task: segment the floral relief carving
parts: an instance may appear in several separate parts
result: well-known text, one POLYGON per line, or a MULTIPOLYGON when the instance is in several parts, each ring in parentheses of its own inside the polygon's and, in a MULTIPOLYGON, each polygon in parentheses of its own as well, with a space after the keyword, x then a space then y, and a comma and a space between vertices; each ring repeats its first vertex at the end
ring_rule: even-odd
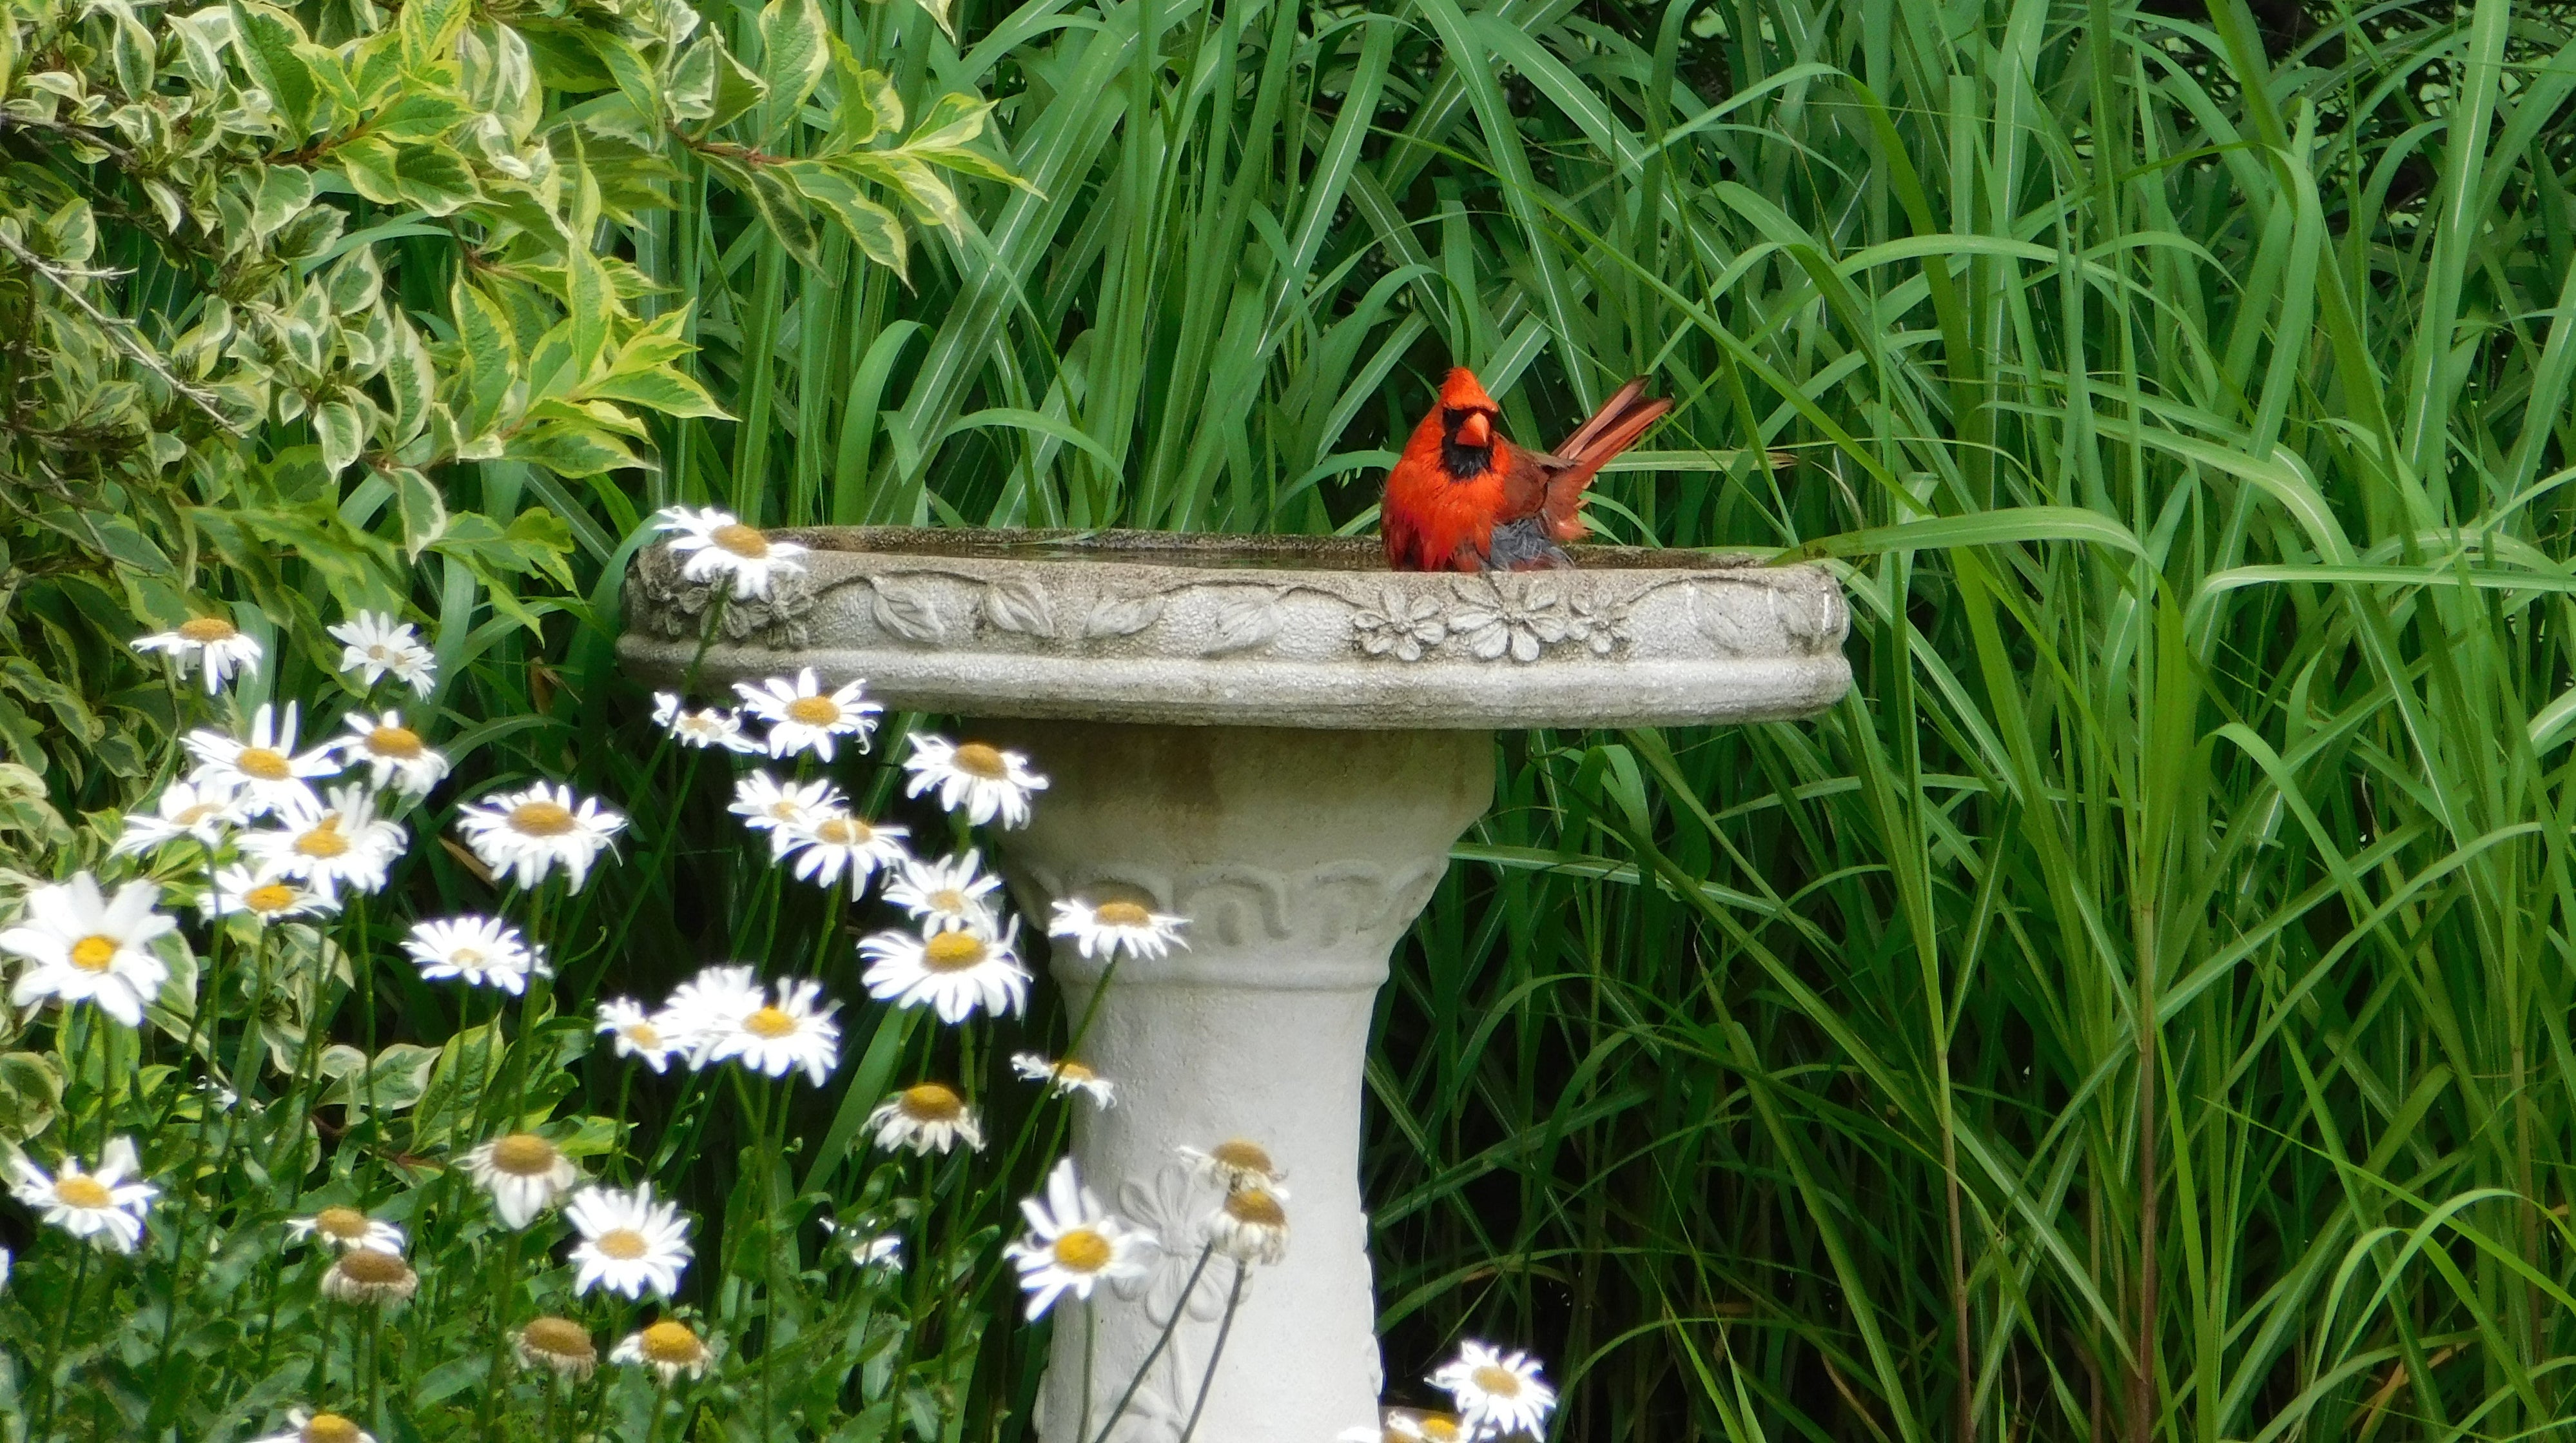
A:
POLYGON ((1448 638, 1448 621, 1439 600, 1429 596, 1410 596, 1400 588, 1391 586, 1384 589, 1378 607, 1356 609, 1352 619, 1355 639, 1363 653, 1372 656, 1392 655, 1399 661, 1414 662, 1448 638))
POLYGON ((1054 636, 1055 627, 1051 609, 1045 592, 1033 578, 1018 577, 995 582, 987 587, 982 597, 981 614, 987 624, 998 630, 1044 639, 1054 636))
POLYGON ((1601 658, 1622 650, 1634 639, 1630 624, 1633 598, 1621 599, 1603 591, 1583 590, 1570 597, 1564 584, 1551 576, 1511 579, 1484 577, 1458 579, 1446 604, 1437 594, 1410 594, 1395 586, 1386 587, 1376 606, 1354 605, 1352 641, 1363 655, 1413 662, 1438 653, 1442 658, 1531 664, 1561 647, 1578 646, 1601 658))
POLYGON ((929 586, 921 580, 882 576, 869 579, 873 594, 871 617, 879 628, 902 640, 922 645, 934 645, 946 640, 946 626, 929 586))
POLYGON ((1216 610, 1211 637, 1200 653, 1209 656, 1229 655, 1265 646, 1276 639, 1284 623, 1283 592, 1265 589, 1221 602, 1216 610))
POLYGON ((1104 597, 1095 604, 1083 629, 1084 637, 1100 639, 1130 636, 1142 631, 1160 619, 1167 605, 1166 594, 1156 593, 1135 597, 1104 597))
MULTIPOLYGON (((631 565, 628 598, 632 624, 648 633, 673 640, 692 640, 704 634, 708 609, 717 602, 717 585, 731 586, 729 580, 689 581, 683 574, 683 560, 665 545, 653 545, 638 552, 631 565)), ((718 627, 722 640, 736 642, 754 638, 773 648, 799 647, 811 643, 811 617, 819 596, 809 577, 799 572, 782 571, 773 577, 767 597, 724 596, 718 627)))

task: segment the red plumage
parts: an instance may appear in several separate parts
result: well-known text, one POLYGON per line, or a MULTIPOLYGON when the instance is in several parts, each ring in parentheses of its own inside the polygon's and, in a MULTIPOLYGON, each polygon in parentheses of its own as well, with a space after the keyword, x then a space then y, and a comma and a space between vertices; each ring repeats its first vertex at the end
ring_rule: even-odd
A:
POLYGON ((1582 494, 1602 465, 1631 446, 1650 425, 1672 408, 1669 399, 1645 397, 1642 376, 1625 384, 1552 454, 1515 447, 1497 430, 1498 408, 1470 370, 1461 367, 1450 370, 1437 401, 1416 429, 1386 481, 1380 525, 1392 569, 1417 571, 1529 570, 1570 564, 1557 543, 1578 540, 1587 531, 1579 512, 1582 494))

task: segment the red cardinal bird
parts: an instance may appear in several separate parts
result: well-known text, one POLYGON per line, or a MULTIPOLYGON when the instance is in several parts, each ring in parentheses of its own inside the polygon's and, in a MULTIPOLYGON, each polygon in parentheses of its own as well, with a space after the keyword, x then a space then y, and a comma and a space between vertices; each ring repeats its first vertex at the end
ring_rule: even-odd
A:
POLYGON ((1579 509, 1584 490, 1604 464, 1631 446, 1648 427, 1673 407, 1669 399, 1644 397, 1644 377, 1626 383, 1552 454, 1529 451, 1509 443, 1497 430, 1498 408, 1470 370, 1451 369, 1436 404, 1419 424, 1386 482, 1380 521, 1389 563, 1394 570, 1470 572, 1559 568, 1572 564, 1559 545, 1587 534, 1579 509))

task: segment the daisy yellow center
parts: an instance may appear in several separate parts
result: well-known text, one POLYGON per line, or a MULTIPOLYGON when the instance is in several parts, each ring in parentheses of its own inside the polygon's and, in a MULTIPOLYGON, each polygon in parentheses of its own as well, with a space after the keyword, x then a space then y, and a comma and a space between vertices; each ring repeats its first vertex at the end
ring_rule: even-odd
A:
POLYGON ((397 726, 379 726, 369 732, 366 739, 367 748, 374 755, 407 760, 419 757, 425 748, 419 734, 408 728, 397 726))
POLYGON ((508 825, 523 836, 550 837, 565 835, 573 830, 575 821, 573 813, 564 806, 548 801, 530 801, 515 806, 508 815, 508 825))
POLYGON ((182 809, 172 820, 175 825, 182 827, 193 827, 221 809, 217 803, 201 802, 182 809))
POLYGON ((532 1134, 520 1133, 505 1136, 493 1144, 490 1156, 493 1166, 500 1171, 517 1176, 538 1176, 551 1172, 560 1156, 552 1143, 532 1134))
POLYGON ((596 1251, 609 1258, 622 1261, 632 1261, 644 1257, 648 1251, 647 1240, 635 1229, 617 1228, 603 1234, 594 1243, 596 1251))
POLYGON ((932 909, 944 913, 964 913, 968 908, 968 900, 961 890, 954 888, 946 888, 932 894, 929 900, 932 909))
POLYGON ((262 781, 280 781, 289 778, 292 772, 288 758, 281 751, 265 747, 245 747, 237 755, 234 765, 243 774, 262 781))
POLYGON ((745 1030, 763 1038, 776 1039, 790 1036, 798 1030, 796 1020, 788 1013, 774 1006, 763 1006, 746 1017, 742 1024, 745 1030))
POLYGON ((1437 1440, 1441 1443, 1448 1443, 1459 1438, 1459 1428, 1455 1421, 1444 1416, 1429 1416, 1419 1420, 1419 1428, 1422 1437, 1428 1440, 1437 1440))
POLYGON ((1113 1255, 1112 1245, 1100 1232, 1089 1228, 1075 1228, 1062 1233, 1053 1243, 1053 1257, 1058 1264, 1072 1271, 1085 1274, 1097 1273, 1108 1265, 1113 1255))
POLYGON ((764 558, 769 554, 770 546, 762 532, 756 528, 733 521, 715 528, 709 534, 709 539, 722 549, 738 557, 755 560, 764 558))
POLYGON ((1223 1205, 1225 1212, 1238 1222, 1248 1225, 1267 1227, 1284 1227, 1286 1223, 1284 1211, 1274 1195, 1260 1188, 1244 1188, 1229 1194, 1223 1205))
POLYGON ((578 1324, 564 1318, 548 1316, 534 1320, 522 1331, 522 1338, 531 1349, 558 1358, 570 1360, 587 1360, 595 1356, 595 1348, 587 1331, 578 1324))
POLYGON ((391 1253, 369 1248, 358 1248, 343 1254, 337 1265, 343 1274, 357 1283, 376 1286, 401 1284, 411 1279, 410 1269, 399 1257, 391 1253))
POLYGON ((1234 1139, 1218 1144, 1210 1153, 1212 1160, 1226 1168, 1243 1172, 1269 1174, 1275 1171, 1271 1156, 1259 1145, 1243 1139, 1234 1139))
POLYGON ((1477 1367, 1470 1376, 1479 1389, 1490 1395, 1507 1398, 1518 1396, 1523 1383, 1515 1372, 1492 1364, 1477 1367))
POLYGON ((827 726, 842 720, 842 707, 829 697, 819 696, 798 697, 785 707, 785 714, 790 720, 809 726, 827 726))
POLYGON ((210 616, 193 618, 177 628, 177 634, 188 641, 202 645, 226 641, 238 635, 237 628, 225 619, 210 616))
POLYGON ((294 849, 298 854, 315 859, 327 859, 339 857, 350 850, 350 841, 339 832, 340 819, 336 814, 325 818, 313 828, 297 839, 294 849))
POLYGON ((1069 1059, 1055 1064, 1054 1073, 1060 1079, 1069 1083, 1086 1083, 1098 1081, 1098 1074, 1084 1065, 1069 1059))
POLYGON ((970 932, 952 931, 939 934, 926 942, 924 948, 924 966, 932 972, 951 973, 971 969, 983 961, 987 953, 986 944, 970 932))
POLYGON ((1111 901, 1100 905, 1095 910, 1096 921, 1101 925, 1124 927, 1143 927, 1150 924, 1151 916, 1147 909, 1133 902, 1111 901))
POLYGON ((91 1176, 75 1174, 60 1179, 55 1183, 54 1192, 58 1201, 66 1206, 87 1210, 103 1209, 110 1206, 112 1199, 110 1190, 91 1176))
POLYGON ((782 821, 792 820, 802 811, 801 805, 793 799, 781 799, 769 805, 768 812, 773 818, 782 821))
POLYGON ((118 944, 115 939, 102 935, 94 934, 78 939, 69 949, 69 959, 74 967, 87 972, 100 973, 108 971, 118 950, 118 944))
POLYGON ((856 846, 868 840, 868 830, 864 824, 849 818, 830 818, 816 827, 817 838, 828 844, 839 846, 856 846))
POLYGON ((649 1022, 639 1022, 628 1025, 621 1029, 621 1035, 629 1041, 643 1048, 658 1048, 662 1042, 657 1028, 649 1022))
POLYGON ((310 1417, 298 1435, 299 1443, 357 1443, 365 1436, 355 1423, 343 1416, 329 1413, 319 1413, 310 1417))
POLYGON ((703 1356, 703 1346, 695 1334, 683 1324, 665 1321, 648 1326, 641 1334, 641 1351, 649 1361, 666 1365, 686 1365, 697 1361, 703 1356))
POLYGON ((953 764, 960 770, 986 780, 1000 780, 1007 777, 1008 769, 1001 752, 992 746, 977 742, 967 742, 956 747, 952 757, 953 764))
POLYGON ((391 648, 383 642, 375 642, 368 647, 365 654, 372 661, 389 664, 395 659, 391 648))
POLYGON ((295 904, 298 894, 295 889, 283 883, 271 882, 253 888, 243 894, 242 901, 247 908, 255 912, 265 914, 283 911, 295 904))
POLYGON ((951 1122, 961 1117, 964 1109, 963 1101, 952 1089, 940 1084, 931 1083, 917 1085, 901 1093, 900 1106, 904 1114, 917 1121, 928 1123, 951 1122))
POLYGON ((453 948, 448 959, 451 965, 469 969, 480 967, 486 959, 482 949, 468 945, 453 948))
POLYGON ((345 1242, 361 1240, 368 1236, 371 1230, 369 1220, 362 1212, 346 1207, 330 1207, 319 1211, 314 1220, 315 1230, 328 1238, 345 1242))

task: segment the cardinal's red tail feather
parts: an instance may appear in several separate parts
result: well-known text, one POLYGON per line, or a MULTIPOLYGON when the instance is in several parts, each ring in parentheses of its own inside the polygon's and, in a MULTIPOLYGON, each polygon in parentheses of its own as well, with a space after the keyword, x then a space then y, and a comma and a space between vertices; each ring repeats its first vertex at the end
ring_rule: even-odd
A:
POLYGON ((1670 398, 1643 398, 1644 378, 1635 379, 1625 385, 1556 452, 1569 464, 1549 478, 1543 509, 1550 533, 1562 542, 1579 539, 1587 529, 1578 514, 1582 493, 1604 465, 1634 444, 1644 431, 1674 407, 1670 398))

